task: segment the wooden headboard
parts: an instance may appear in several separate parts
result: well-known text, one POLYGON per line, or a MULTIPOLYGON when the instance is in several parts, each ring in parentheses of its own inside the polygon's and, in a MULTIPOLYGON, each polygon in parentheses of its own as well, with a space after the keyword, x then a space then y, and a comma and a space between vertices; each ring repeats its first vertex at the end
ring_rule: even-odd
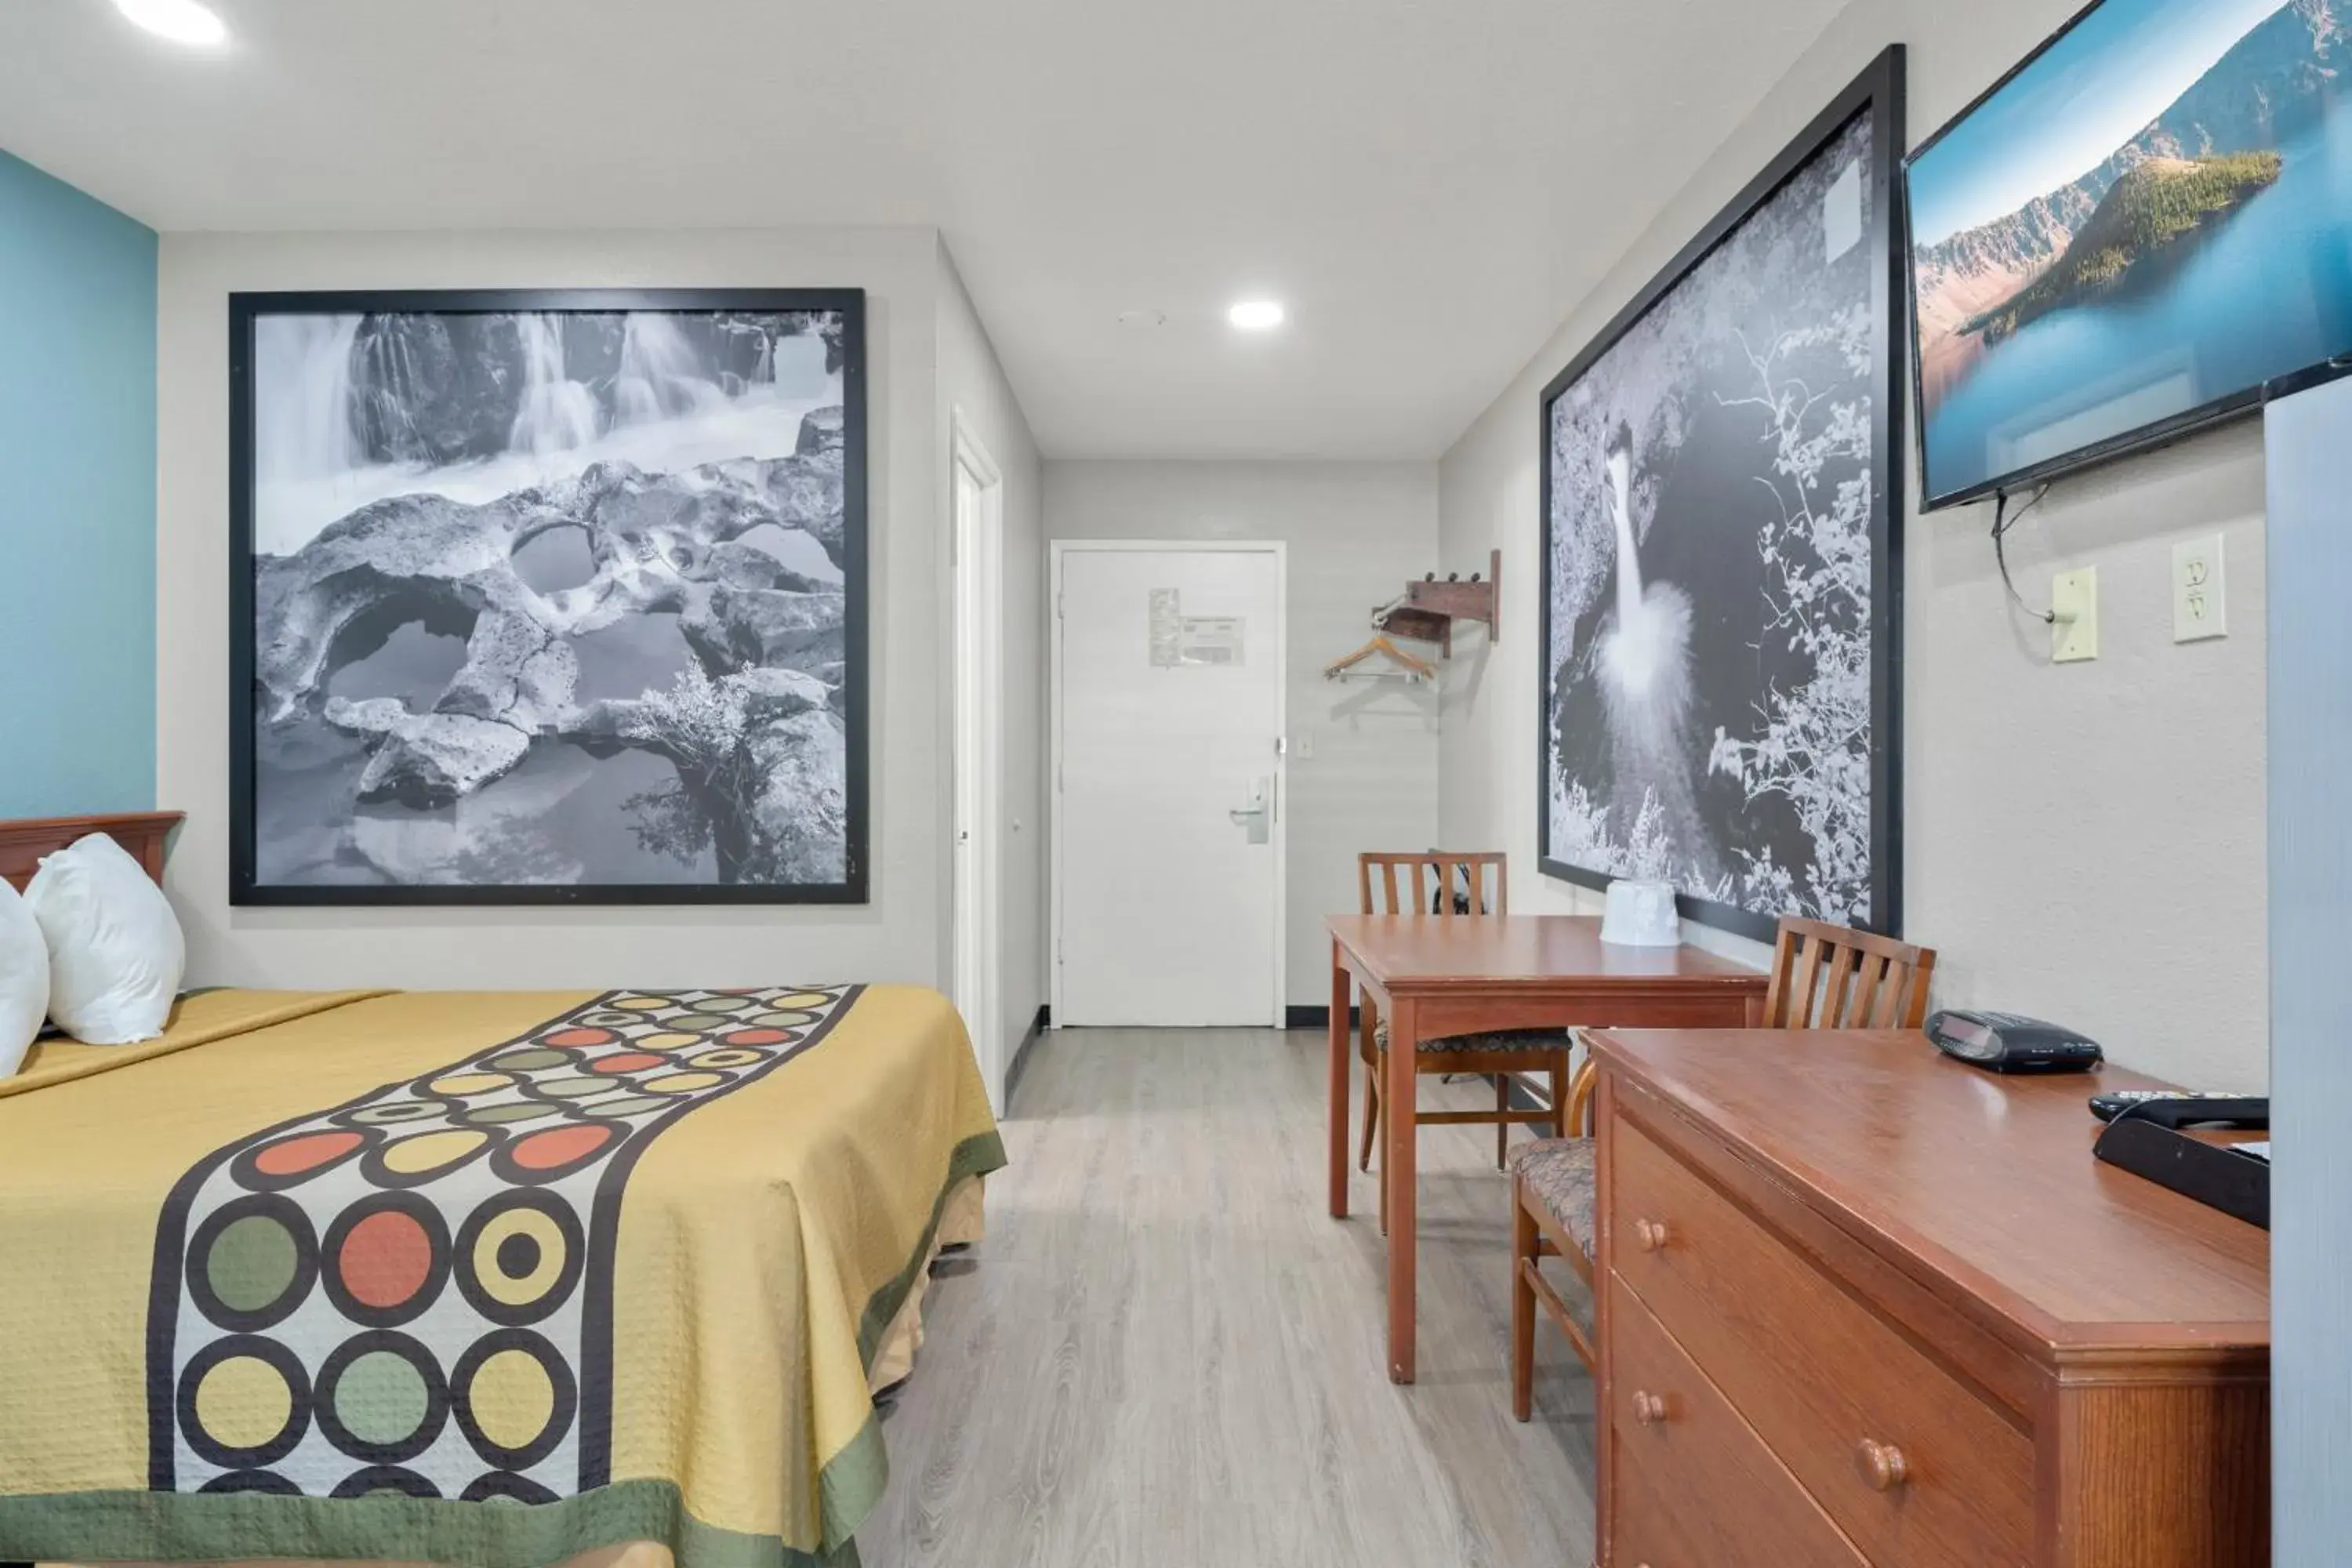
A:
POLYGON ((185 815, 179 812, 149 812, 33 819, 0 820, 0 877, 21 890, 34 875, 41 858, 93 833, 105 833, 113 838, 160 883, 163 869, 166 838, 185 815))

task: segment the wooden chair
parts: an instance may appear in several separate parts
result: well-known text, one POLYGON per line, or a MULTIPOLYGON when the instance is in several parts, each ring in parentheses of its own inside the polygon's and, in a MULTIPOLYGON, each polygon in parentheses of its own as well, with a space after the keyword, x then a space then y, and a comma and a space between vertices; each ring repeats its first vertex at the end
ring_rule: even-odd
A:
MULTIPOLYGON (((1596 1070, 1589 1057, 1578 1066, 1570 1094, 1567 1122, 1577 1133, 1522 1144, 1513 1163, 1512 1399, 1515 1418, 1530 1419, 1535 1309, 1538 1302, 1563 1331, 1589 1372, 1598 1372, 1591 1322, 1580 1320, 1538 1266, 1546 1257, 1564 1257, 1585 1284, 1588 1301, 1595 1288, 1596 1166, 1592 1121, 1596 1070)), ((1936 957, 1932 950, 1814 921, 1784 916, 1779 923, 1763 1026, 1776 1029, 1921 1027, 1936 957)))
POLYGON ((1921 1028, 1924 1025, 1936 955, 1934 951, 1885 937, 1791 916, 1780 921, 1763 1026, 1774 1028, 1921 1028))
MULTIPOLYGON (((1419 1041, 1415 1069, 1419 1074, 1486 1074, 1495 1079, 1495 1110, 1416 1111, 1417 1125, 1490 1122, 1496 1126, 1497 1169, 1507 1165, 1509 1127, 1519 1122, 1550 1127, 1554 1138, 1565 1135, 1560 1108, 1573 1037, 1566 1029, 1519 1029, 1419 1041), (1549 1077, 1551 1109, 1513 1111, 1508 1101, 1512 1076, 1521 1072, 1542 1072, 1549 1077)), ((1502 853, 1365 853, 1359 856, 1360 906, 1364 914, 1429 912, 1444 921, 1507 913, 1507 865, 1502 853), (1400 872, 1410 873, 1410 899, 1401 889, 1400 872)), ((1381 1056, 1388 1045, 1387 1026, 1369 995, 1365 996, 1359 1023, 1359 1051, 1366 1070, 1366 1110, 1359 1169, 1369 1170, 1383 1121, 1381 1056)), ((1387 1230, 1387 1189, 1381 1184, 1381 1229, 1387 1230)))

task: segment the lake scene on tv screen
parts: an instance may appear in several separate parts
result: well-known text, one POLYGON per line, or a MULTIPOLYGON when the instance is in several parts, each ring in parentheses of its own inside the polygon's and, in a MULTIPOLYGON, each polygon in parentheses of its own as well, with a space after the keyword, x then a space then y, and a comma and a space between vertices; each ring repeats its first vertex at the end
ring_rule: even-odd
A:
POLYGON ((2165 422, 2352 350, 2352 0, 2106 0, 1911 163, 1907 176, 1926 498, 1954 498, 2165 422))

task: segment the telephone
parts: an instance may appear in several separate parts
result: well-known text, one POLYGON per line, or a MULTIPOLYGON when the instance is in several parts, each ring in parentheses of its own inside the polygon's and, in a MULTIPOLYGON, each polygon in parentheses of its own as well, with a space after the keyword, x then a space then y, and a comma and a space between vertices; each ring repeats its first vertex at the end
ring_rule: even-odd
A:
POLYGON ((1928 1037, 1939 1049, 1961 1060, 1997 1072, 2088 1070, 2103 1063, 2103 1051, 2095 1042, 2063 1026, 2021 1015, 1990 1011, 1947 1009, 1931 1016, 1925 1026, 1928 1037))

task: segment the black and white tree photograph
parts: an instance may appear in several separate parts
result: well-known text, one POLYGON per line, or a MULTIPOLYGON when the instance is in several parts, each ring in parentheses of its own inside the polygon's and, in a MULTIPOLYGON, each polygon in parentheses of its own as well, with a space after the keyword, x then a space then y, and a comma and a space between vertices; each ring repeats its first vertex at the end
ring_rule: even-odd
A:
POLYGON ((1764 937, 1783 912, 1885 930, 1894 921, 1895 632, 1890 583, 1896 466, 1891 388, 1892 131, 1865 76, 1843 117, 1808 133, 1724 219, 1546 391, 1542 857, 1546 871, 1599 888, 1618 877, 1673 883, 1691 916, 1764 937))
POLYGON ((640 296, 235 296, 232 353, 236 893, 252 902, 851 900, 864 897, 864 472, 862 297, 847 290, 640 296))

